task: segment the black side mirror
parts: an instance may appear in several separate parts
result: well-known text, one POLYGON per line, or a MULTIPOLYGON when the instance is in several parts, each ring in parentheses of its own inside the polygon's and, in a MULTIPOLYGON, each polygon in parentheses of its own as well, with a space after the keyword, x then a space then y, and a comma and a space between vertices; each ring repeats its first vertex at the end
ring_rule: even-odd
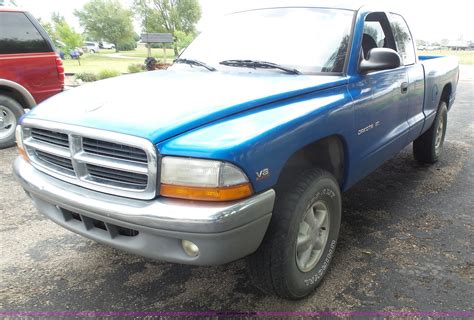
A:
POLYGON ((370 50, 368 55, 368 59, 362 59, 359 67, 359 71, 364 74, 371 71, 375 71, 393 69, 397 68, 401 66, 401 58, 397 52, 392 49, 386 48, 375 48, 370 50))

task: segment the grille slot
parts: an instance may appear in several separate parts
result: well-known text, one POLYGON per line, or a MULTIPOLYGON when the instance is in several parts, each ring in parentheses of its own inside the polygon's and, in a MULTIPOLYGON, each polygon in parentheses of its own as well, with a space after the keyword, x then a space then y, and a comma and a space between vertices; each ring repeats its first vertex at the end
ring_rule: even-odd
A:
POLYGON ((128 185, 128 186, 141 189, 145 189, 147 185, 148 179, 146 175, 139 174, 113 169, 88 164, 87 168, 90 175, 95 178, 102 179, 116 183, 128 185))
POLYGON ((134 237, 138 235, 139 231, 132 229, 127 228, 112 224, 86 216, 79 214, 63 208, 60 208, 61 211, 65 220, 69 222, 74 222, 72 221, 83 223, 86 230, 96 230, 98 229, 108 233, 112 239, 118 236, 130 237, 134 237))
POLYGON ((147 155, 143 150, 136 148, 120 144, 88 138, 83 138, 83 147, 85 152, 92 154, 99 155, 126 160, 143 163, 147 163, 147 155))
POLYGON ((64 158, 51 154, 38 150, 35 151, 35 152, 38 158, 44 162, 48 163, 46 164, 51 164, 57 167, 68 170, 73 176, 74 172, 74 170, 71 159, 64 158))
POLYGON ((69 142, 68 135, 66 134, 52 131, 34 128, 32 129, 31 130, 31 135, 33 139, 43 142, 62 147, 69 148, 69 142))

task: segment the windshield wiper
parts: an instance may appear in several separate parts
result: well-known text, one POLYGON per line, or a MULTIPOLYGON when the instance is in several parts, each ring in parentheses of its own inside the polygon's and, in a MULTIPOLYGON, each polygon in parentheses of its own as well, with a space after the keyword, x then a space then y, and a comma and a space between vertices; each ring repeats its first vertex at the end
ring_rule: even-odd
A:
POLYGON ((217 70, 215 68, 204 63, 200 61, 193 59, 192 59, 179 58, 175 60, 174 63, 178 63, 187 64, 191 66, 199 66, 204 68, 208 70, 213 72, 217 70))
POLYGON ((251 60, 224 60, 226 61, 221 61, 220 64, 223 65, 233 67, 238 67, 251 68, 258 69, 256 68, 265 69, 278 69, 286 72, 292 74, 301 74, 301 72, 296 69, 291 68, 287 67, 274 63, 265 61, 251 60))

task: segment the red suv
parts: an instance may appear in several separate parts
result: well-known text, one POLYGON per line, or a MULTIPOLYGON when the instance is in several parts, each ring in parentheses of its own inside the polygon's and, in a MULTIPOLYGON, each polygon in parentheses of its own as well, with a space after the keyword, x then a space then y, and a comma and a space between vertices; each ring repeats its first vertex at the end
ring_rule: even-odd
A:
POLYGON ((13 145, 15 141, 15 128, 18 120, 25 111, 32 108, 38 103, 62 91, 64 86, 64 68, 61 60, 56 52, 53 44, 47 34, 32 15, 25 11, 17 8, 0 7, 0 149, 13 145))

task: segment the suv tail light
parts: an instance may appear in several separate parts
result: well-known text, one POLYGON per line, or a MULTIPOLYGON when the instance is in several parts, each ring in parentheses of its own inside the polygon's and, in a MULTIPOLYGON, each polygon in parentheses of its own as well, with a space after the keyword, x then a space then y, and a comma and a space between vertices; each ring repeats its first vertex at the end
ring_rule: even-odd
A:
POLYGON ((56 54, 56 69, 57 67, 58 76, 59 80, 64 84, 65 78, 64 70, 64 66, 62 61, 58 54, 57 56, 56 54))

